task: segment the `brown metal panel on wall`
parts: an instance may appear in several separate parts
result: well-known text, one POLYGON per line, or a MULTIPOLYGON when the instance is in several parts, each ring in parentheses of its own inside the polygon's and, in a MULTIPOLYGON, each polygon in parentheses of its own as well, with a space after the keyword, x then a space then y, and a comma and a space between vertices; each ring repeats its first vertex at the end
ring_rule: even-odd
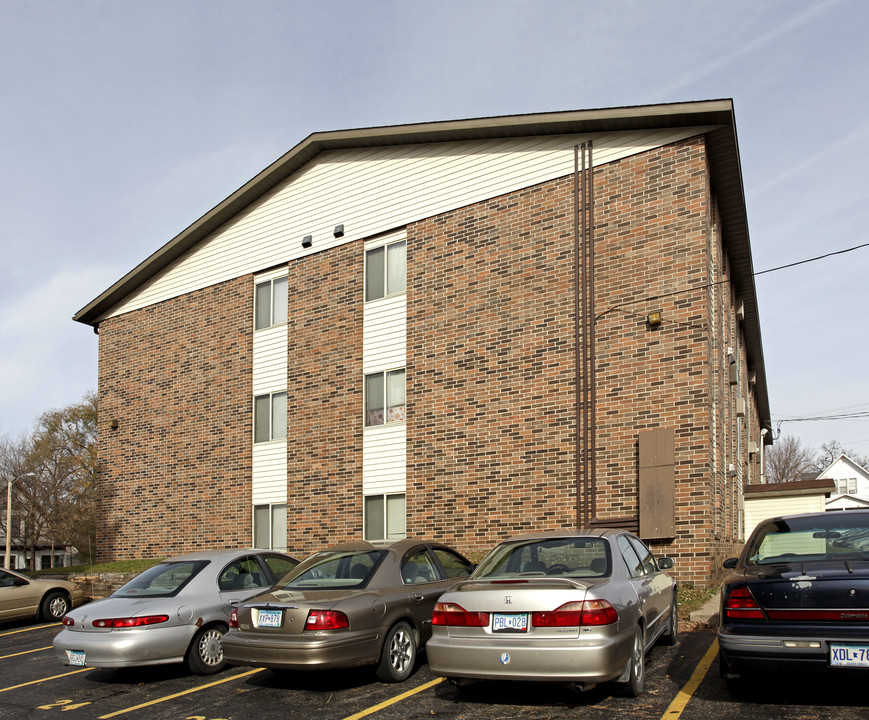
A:
POLYGON ((638 436, 639 452, 639 533, 643 539, 660 539, 675 537, 675 437, 673 429, 658 429, 656 430, 640 432, 638 436))

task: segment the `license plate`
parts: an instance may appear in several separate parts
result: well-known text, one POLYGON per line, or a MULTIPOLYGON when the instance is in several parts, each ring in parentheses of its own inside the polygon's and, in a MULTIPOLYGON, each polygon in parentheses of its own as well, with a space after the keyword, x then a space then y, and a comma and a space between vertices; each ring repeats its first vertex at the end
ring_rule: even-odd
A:
POLYGON ((839 645, 831 644, 830 649, 830 662, 831 666, 840 667, 850 667, 869 668, 869 645, 839 645))
POLYGON ((523 633, 527 631, 527 627, 528 617, 526 613, 513 613, 509 614, 501 613, 494 613, 493 618, 492 632, 515 633, 523 633))
POLYGON ((83 651, 67 651, 70 666, 86 666, 86 653, 83 651))
POLYGON ((281 625, 282 611, 278 610, 259 610, 258 615, 257 626, 262 627, 279 628, 281 625))

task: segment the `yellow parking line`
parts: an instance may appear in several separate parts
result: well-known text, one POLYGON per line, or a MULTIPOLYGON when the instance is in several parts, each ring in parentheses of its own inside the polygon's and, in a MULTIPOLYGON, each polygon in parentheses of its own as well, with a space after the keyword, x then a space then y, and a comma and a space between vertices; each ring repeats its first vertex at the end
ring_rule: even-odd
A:
POLYGON ((174 694, 110 713, 105 715, 99 716, 98 720, 102 720, 120 715, 157 704, 173 699, 190 694, 228 682, 242 678, 262 671, 264 668, 258 668, 246 672, 183 691, 174 694))
POLYGON ((434 686, 442 682, 445 678, 438 678, 422 685, 414 689, 405 692, 379 704, 347 717, 343 720, 358 720, 374 713, 389 706, 434 686))
POLYGON ((670 704, 662 717, 662 720, 677 720, 680 716, 688 702, 695 692, 706 675, 714 660, 718 652, 718 643, 716 638, 712 643, 710 647, 695 669, 688 681, 677 694, 673 701, 670 704))
POLYGON ((45 624, 29 627, 22 629, 1 633, 0 632, 0 637, 38 630, 42 629, 59 627, 61 625, 58 623, 48 623, 50 624, 45 624))
POLYGON ((0 660, 18 656, 31 653, 44 651, 49 650, 53 647, 48 645, 47 647, 34 649, 32 650, 24 651, 3 656, 0 656, 0 660))
POLYGON ((17 685, 4 688, 0 688, 0 693, 24 687, 41 683, 75 674, 92 670, 94 668, 85 668, 77 670, 53 676, 31 681, 17 685))

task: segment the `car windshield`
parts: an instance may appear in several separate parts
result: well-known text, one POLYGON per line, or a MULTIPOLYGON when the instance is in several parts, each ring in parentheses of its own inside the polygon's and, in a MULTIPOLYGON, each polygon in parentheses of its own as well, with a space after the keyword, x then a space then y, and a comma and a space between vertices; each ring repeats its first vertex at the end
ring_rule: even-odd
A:
POLYGON ((117 590, 111 597, 125 597, 129 598, 150 597, 167 597, 175 595, 186 585, 207 565, 209 561, 183 561, 185 562, 161 563, 147 570, 117 590))
POLYGON ((531 576, 556 576, 580 578, 609 576, 611 564, 607 542, 600 538, 580 537, 565 537, 501 543, 487 556, 473 575, 473 579, 489 579, 531 576))
POLYGON ((843 512, 828 512, 822 516, 795 518, 767 522, 758 529, 749 542, 745 556, 747 565, 760 565, 791 562, 861 560, 869 560, 869 515, 843 512))
POLYGON ((323 551, 312 555, 281 581, 283 590, 310 590, 360 587, 366 585, 386 552, 382 550, 370 551, 323 551))

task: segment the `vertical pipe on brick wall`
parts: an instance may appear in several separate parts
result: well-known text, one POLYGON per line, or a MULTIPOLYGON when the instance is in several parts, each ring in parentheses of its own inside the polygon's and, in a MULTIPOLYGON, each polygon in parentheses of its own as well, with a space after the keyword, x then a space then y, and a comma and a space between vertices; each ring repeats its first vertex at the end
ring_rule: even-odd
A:
POLYGON ((588 325, 587 343, 589 348, 589 372, 588 385, 590 389, 588 407, 589 425, 588 436, 589 452, 590 458, 588 475, 587 514, 596 519, 596 371, 594 279, 595 270, 594 257, 594 189, 593 166, 593 150, 592 141, 588 142, 588 256, 589 256, 587 281, 589 302, 587 311, 588 325))
POLYGON ((574 319, 575 341, 575 457, 576 475, 575 479, 576 509, 576 523, 578 528, 584 526, 582 510, 583 486, 582 461, 582 430, 581 421, 584 416, 582 409, 583 394, 582 387, 581 330, 580 303, 581 282, 580 267, 581 256, 580 251, 579 151, 578 144, 574 149, 574 185, 573 189, 574 217, 574 319))

